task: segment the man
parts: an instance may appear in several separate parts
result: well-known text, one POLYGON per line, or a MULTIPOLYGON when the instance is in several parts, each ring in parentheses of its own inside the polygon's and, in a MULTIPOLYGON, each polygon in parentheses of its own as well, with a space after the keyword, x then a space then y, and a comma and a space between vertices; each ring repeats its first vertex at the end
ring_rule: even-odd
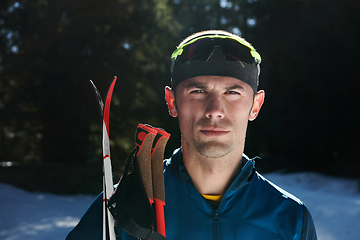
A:
MULTIPOLYGON (((253 121, 258 115, 264 100, 265 92, 257 91, 261 58, 254 48, 242 38, 224 31, 205 31, 193 35, 184 40, 172 55, 172 88, 165 87, 165 96, 170 115, 178 118, 182 139, 182 148, 175 150, 171 158, 165 161, 164 177, 166 198, 165 215, 167 239, 233 239, 270 240, 274 239, 311 240, 317 239, 313 222, 310 213, 301 201, 268 181, 255 170, 253 161, 243 154, 248 121, 253 121)), ((69 235, 67 239, 101 239, 101 196, 90 208, 78 225, 69 235)), ((119 239, 133 239, 128 234, 120 230, 119 239)))

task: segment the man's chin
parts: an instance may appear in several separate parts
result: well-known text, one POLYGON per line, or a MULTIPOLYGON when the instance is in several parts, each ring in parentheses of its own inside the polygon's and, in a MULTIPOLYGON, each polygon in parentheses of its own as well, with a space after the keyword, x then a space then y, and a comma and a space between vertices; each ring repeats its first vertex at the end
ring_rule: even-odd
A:
POLYGON ((219 158, 225 156, 229 153, 231 152, 231 148, 227 144, 216 142, 209 142, 201 144, 200 144, 197 146, 196 147, 197 151, 202 155, 209 158, 219 158))

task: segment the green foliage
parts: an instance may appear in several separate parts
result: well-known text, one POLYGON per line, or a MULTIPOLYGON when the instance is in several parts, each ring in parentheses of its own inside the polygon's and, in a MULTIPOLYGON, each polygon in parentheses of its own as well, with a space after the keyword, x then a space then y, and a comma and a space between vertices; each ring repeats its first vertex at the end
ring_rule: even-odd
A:
POLYGON ((171 51, 175 43, 167 40, 177 34, 180 25, 175 22, 171 23, 172 15, 166 1, 109 1, 105 3, 97 1, 24 1, 17 3, 9 0, 1 12, 2 35, 1 70, 1 94, 4 96, 1 101, 2 110, 1 159, 20 162, 24 160, 46 162, 67 162, 73 164, 82 164, 92 159, 95 152, 99 153, 100 145, 99 137, 100 131, 95 100, 88 81, 92 78, 104 95, 110 81, 115 74, 120 78, 114 94, 113 119, 113 134, 117 136, 115 154, 122 158, 129 150, 137 122, 142 121, 146 122, 155 117, 151 113, 157 113, 162 99, 163 90, 158 91, 157 87, 162 86, 167 82, 169 65, 166 53, 171 51), (11 51, 16 44, 18 51, 11 51), (12 38, 7 36, 12 32, 12 38))

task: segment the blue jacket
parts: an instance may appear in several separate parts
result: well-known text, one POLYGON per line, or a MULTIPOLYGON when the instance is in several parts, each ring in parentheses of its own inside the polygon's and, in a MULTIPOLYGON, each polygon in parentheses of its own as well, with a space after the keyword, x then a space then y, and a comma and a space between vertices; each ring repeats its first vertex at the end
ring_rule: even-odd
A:
MULTIPOLYGON (((311 216, 305 205, 298 199, 267 180, 255 171, 254 160, 248 159, 244 154, 242 170, 223 196, 217 209, 214 209, 208 201, 202 197, 192 183, 191 179, 181 161, 181 149, 177 149, 170 159, 164 161, 164 171, 166 200, 165 215, 166 237, 170 240, 212 239, 217 240, 243 239, 250 240, 317 240, 314 224, 311 216)), ((80 239, 93 240, 102 240, 102 196, 99 195, 76 227, 68 236, 66 240, 80 239)), ((119 240, 134 239, 119 228, 119 240)))

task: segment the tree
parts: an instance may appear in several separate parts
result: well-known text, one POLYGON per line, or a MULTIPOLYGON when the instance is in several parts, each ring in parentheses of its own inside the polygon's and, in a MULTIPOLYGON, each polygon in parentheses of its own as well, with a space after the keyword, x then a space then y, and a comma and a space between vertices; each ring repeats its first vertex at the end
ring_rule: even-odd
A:
MULTIPOLYGON (((165 0, 156 1, 130 0, 119 1, 111 0, 105 2, 95 1, 65 1, 61 0, 47 1, 35 1, 25 0, 17 2, 9 1, 2 1, 0 12, 1 41, 0 60, 0 87, 1 99, 0 105, 1 117, 0 158, 9 161, 23 163, 27 162, 81 164, 93 162, 95 152, 100 156, 101 142, 101 130, 95 98, 89 84, 91 78, 104 94, 113 76, 117 75, 119 80, 114 93, 112 112, 112 142, 114 158, 124 160, 134 144, 135 129, 138 122, 152 122, 155 126, 166 113, 160 114, 166 105, 159 105, 163 98, 163 89, 157 89, 169 80, 168 73, 170 62, 167 55, 175 45, 171 40, 178 34, 179 24, 172 20, 172 13, 165 0)), ((96 162, 102 162, 95 157, 96 162)))

